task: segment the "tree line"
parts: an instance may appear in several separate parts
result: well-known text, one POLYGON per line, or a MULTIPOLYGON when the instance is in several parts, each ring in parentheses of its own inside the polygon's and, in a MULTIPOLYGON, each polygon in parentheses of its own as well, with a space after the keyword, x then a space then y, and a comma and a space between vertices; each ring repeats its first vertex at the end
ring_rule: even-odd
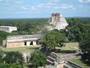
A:
POLYGON ((43 19, 1 19, 0 22, 0 26, 16 26, 18 30, 18 31, 10 33, 14 35, 15 34, 34 34, 42 28, 43 28, 44 24, 45 24, 47 23, 47 19, 41 18, 43 19))

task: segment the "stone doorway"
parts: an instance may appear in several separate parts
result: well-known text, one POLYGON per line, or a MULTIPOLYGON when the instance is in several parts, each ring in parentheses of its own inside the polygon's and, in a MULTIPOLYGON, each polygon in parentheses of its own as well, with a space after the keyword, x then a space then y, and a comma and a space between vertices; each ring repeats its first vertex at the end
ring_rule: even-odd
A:
POLYGON ((24 43, 25 47, 27 44, 26 40, 24 43))
POLYGON ((30 45, 33 45, 33 41, 31 41, 30 45))

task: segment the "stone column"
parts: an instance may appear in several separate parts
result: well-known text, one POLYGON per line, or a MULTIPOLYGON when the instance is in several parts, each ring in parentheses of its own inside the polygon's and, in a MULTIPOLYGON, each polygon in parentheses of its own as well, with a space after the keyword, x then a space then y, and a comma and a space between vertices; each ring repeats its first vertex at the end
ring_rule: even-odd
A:
POLYGON ((31 41, 27 41, 26 44, 28 46, 30 46, 31 41))
POLYGON ((34 42, 33 40, 33 45, 37 45, 35 40, 34 42))

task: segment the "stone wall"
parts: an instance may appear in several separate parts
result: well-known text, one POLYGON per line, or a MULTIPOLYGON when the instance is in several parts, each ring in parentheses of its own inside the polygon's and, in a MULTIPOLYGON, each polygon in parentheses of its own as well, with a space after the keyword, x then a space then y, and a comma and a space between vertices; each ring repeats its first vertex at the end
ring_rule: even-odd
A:
POLYGON ((24 43, 25 42, 7 42, 7 44, 6 48, 12 48, 17 47, 21 47, 25 46, 24 43))

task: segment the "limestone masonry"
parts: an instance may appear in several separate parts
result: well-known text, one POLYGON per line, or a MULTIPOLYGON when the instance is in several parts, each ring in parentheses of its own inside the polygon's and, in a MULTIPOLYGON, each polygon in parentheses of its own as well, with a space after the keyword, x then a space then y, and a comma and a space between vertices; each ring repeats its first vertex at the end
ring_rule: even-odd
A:
POLYGON ((17 31, 17 27, 9 26, 0 26, 0 31, 8 32, 11 33, 13 31, 17 31))
POLYGON ((49 30, 57 29, 58 30, 63 29, 67 28, 65 27, 69 25, 68 24, 66 20, 63 16, 62 14, 56 13, 52 13, 52 15, 49 19, 48 21, 50 25, 48 27, 49 30))

